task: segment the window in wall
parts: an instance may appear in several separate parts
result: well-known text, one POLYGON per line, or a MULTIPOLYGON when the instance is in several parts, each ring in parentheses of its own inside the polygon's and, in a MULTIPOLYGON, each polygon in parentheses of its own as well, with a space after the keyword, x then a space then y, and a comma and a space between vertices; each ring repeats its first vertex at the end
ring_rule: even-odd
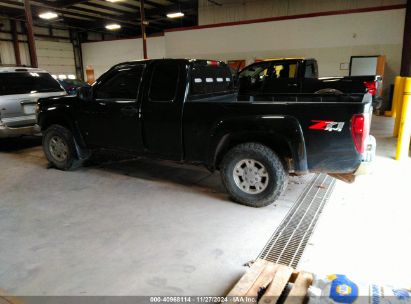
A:
POLYGON ((152 76, 149 95, 150 101, 159 102, 173 102, 176 96, 179 79, 179 64, 176 62, 166 62, 162 63, 159 63, 154 69, 152 76))
POLYGON ((97 88, 95 97, 98 99, 136 99, 141 80, 142 75, 144 68, 143 64, 142 66, 138 66, 123 68, 121 68, 115 71, 97 88))

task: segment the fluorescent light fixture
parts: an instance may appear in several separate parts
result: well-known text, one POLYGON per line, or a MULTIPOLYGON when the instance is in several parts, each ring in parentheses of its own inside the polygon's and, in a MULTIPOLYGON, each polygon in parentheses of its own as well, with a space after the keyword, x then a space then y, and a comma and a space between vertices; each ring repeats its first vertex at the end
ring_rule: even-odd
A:
POLYGON ((180 18, 184 16, 184 13, 180 12, 172 12, 174 13, 169 13, 168 12, 167 17, 172 19, 175 18, 180 18))
POLYGON ((118 24, 112 23, 114 24, 107 24, 105 27, 106 29, 111 30, 116 30, 121 28, 121 26, 122 25, 118 24))
POLYGON ((105 1, 113 3, 123 1, 121 0, 107 0, 105 1))
POLYGON ((54 74, 51 76, 55 79, 57 79, 57 75, 54 74))
POLYGON ((58 78, 62 80, 67 79, 67 76, 63 74, 59 75, 58 74, 58 78))
POLYGON ((70 74, 69 76, 68 74, 68 79, 74 80, 75 78, 76 80, 76 76, 72 74, 70 74))
POLYGON ((39 16, 40 18, 48 20, 53 19, 58 17, 58 14, 54 12, 49 11, 41 14, 39 14, 39 16))

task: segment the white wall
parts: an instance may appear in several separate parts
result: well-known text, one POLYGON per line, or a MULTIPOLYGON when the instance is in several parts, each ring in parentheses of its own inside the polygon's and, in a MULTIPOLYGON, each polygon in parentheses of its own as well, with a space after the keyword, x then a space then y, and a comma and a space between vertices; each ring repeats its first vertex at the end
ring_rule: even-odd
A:
MULTIPOLYGON (((227 60, 244 59, 250 64, 256 59, 299 56, 316 58, 319 63, 320 76, 344 76, 348 75, 348 70, 340 70, 340 63, 349 63, 350 57, 357 55, 386 55, 385 94, 389 93, 388 87, 392 83, 395 76, 399 74, 401 58, 403 33, 405 14, 405 9, 390 10, 348 14, 247 24, 240 25, 166 32, 164 37, 149 38, 148 46, 149 58, 201 58, 227 60)), ((82 45, 84 66, 93 65, 97 77, 113 65, 120 62, 129 60, 142 59, 142 47, 140 39, 132 39, 86 43, 82 45)))
MULTIPOLYGON (((124 40, 119 40, 95 42, 83 43, 82 48, 83 63, 84 69, 90 64, 93 68, 96 79, 98 77, 112 66, 125 61, 138 60, 143 59, 143 54, 142 39, 126 39, 124 40)), ((164 36, 156 37, 148 38, 147 43, 148 57, 153 59, 166 57, 164 42, 164 36)))
POLYGON ((352 55, 386 55, 387 59, 386 74, 386 86, 393 81, 394 76, 399 73, 402 48, 402 44, 405 15, 405 9, 317 17, 231 26, 171 32, 166 33, 165 38, 166 53, 167 57, 186 57, 209 58, 224 60, 245 59, 250 63, 257 58, 267 58, 301 56, 317 58, 319 64, 320 76, 343 76, 348 74, 348 70, 340 70, 340 63, 348 63, 352 55))
POLYGON ((316 0, 228 0, 217 0, 222 6, 218 6, 207 0, 199 0, 199 25, 213 24, 217 23, 232 22, 273 17, 294 15, 328 11, 356 9, 361 8, 401 4, 405 4, 407 0, 316 0))

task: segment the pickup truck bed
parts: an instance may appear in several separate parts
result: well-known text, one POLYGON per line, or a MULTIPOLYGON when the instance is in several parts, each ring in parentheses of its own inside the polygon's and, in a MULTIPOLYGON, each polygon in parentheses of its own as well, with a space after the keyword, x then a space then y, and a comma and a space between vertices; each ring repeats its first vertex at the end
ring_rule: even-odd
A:
POLYGON ((382 86, 382 77, 373 75, 337 77, 318 77, 318 65, 316 59, 292 58, 280 58, 278 59, 270 59, 252 64, 244 68, 238 75, 238 80, 237 84, 240 95, 251 95, 255 96, 274 95, 283 94, 282 98, 289 98, 293 99, 298 94, 327 94, 332 95, 351 94, 355 93, 362 94, 368 91, 373 97, 373 107, 379 107, 382 102, 381 92, 382 86))
MULTIPOLYGON (((309 95, 299 97, 295 102, 249 101, 238 101, 236 96, 222 96, 220 100, 209 101, 205 100, 194 100, 186 102, 184 109, 184 126, 185 160, 194 162, 200 160, 213 168, 218 161, 209 158, 216 150, 220 140, 226 134, 225 141, 240 142, 244 140, 267 142, 268 146, 284 148, 282 152, 294 161, 291 167, 294 172, 299 174, 311 172, 340 173, 353 173, 359 166, 363 157, 357 152, 352 139, 349 123, 353 116, 358 113, 371 113, 370 95, 366 98, 362 93, 350 96, 324 96, 325 101, 320 102, 321 97, 309 95), (309 129, 317 121, 326 121, 345 122, 341 131, 334 130, 330 131, 314 129, 309 129)), ((234 143, 227 143, 228 148, 234 143)))
POLYGON ((67 170, 89 157, 95 149, 127 150, 137 155, 202 165, 211 170, 220 170, 223 182, 231 197, 237 202, 254 207, 266 206, 276 200, 284 189, 289 173, 304 174, 311 172, 322 172, 351 179, 372 150, 368 145, 372 96, 368 94, 323 95, 319 94, 297 94, 239 95, 234 88, 234 82, 227 66, 220 61, 164 59, 122 63, 115 66, 99 78, 91 88, 81 88, 77 96, 41 99, 38 104, 38 122, 44 134, 43 145, 47 159, 58 169, 67 170))

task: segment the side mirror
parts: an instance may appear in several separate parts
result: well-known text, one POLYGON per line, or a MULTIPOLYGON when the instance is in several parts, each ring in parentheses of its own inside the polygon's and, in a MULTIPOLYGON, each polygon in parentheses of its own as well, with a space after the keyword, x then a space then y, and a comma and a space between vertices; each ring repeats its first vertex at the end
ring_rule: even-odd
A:
POLYGON ((80 87, 77 91, 77 96, 82 100, 87 101, 91 100, 92 96, 92 91, 91 87, 87 86, 83 87, 80 87))

